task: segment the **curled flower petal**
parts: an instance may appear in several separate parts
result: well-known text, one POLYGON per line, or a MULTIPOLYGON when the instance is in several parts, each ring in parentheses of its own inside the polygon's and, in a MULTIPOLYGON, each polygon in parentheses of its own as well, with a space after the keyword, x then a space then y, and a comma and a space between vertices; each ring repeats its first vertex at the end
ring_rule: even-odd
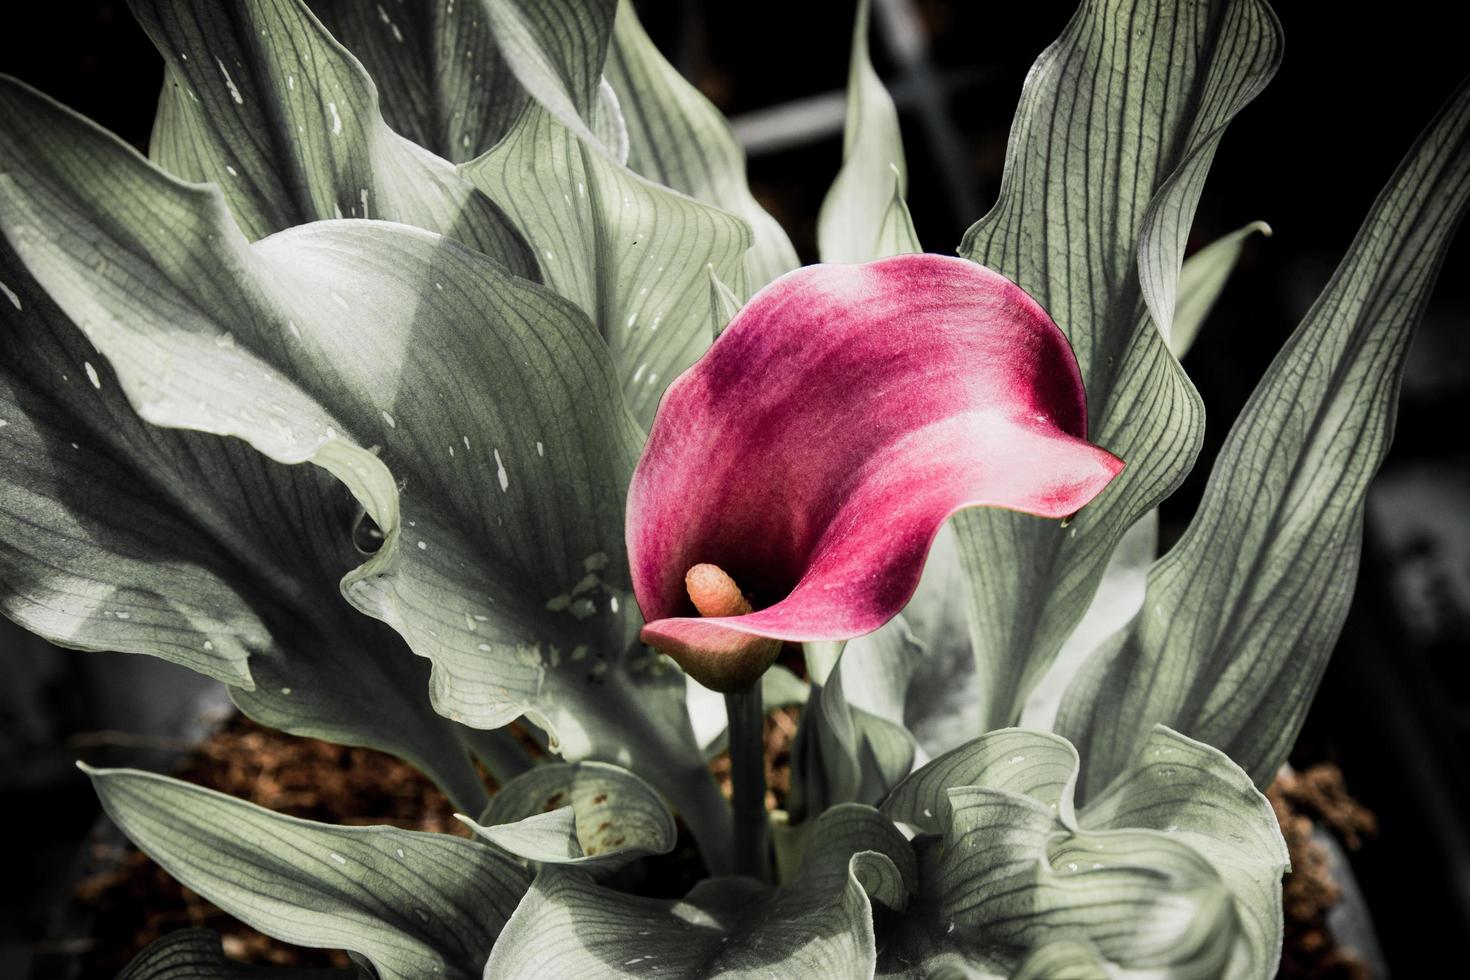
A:
POLYGON ((764 289, 739 313, 705 356, 672 384, 664 396, 629 491, 627 531, 634 590, 646 620, 641 639, 673 656, 697 681, 723 691, 750 684, 769 664, 770 645, 750 644, 752 636, 791 641, 846 639, 872 631, 899 612, 915 590, 931 541, 946 518, 963 507, 990 505, 1057 519, 1072 514, 1097 495, 1122 468, 1122 461, 1086 441, 1086 402, 1078 366, 1064 335, 1030 296, 1004 277, 966 260, 921 253, 859 265, 818 265, 795 270, 764 289), (754 612, 700 618, 685 588, 686 572, 704 562, 725 570, 751 600, 754 612))

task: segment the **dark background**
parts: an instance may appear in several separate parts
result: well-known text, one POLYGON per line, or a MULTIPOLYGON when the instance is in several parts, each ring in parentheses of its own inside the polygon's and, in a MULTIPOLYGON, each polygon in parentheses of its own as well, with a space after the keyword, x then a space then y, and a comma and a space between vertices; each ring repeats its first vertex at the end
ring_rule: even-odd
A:
MULTIPOLYGON (((1350 790, 1378 814, 1382 832, 1353 858, 1391 968, 1405 976, 1433 975, 1470 925, 1470 795, 1463 761, 1470 746, 1470 442, 1463 424, 1470 418, 1470 235, 1462 233, 1453 247, 1411 358, 1394 449, 1370 501, 1364 565, 1352 614, 1296 753, 1299 764, 1330 758, 1343 766, 1350 790)), ((1285 62, 1271 87, 1232 124, 1220 149, 1195 224, 1193 247, 1259 218, 1272 224, 1274 237, 1251 240, 1240 267, 1185 364, 1211 412, 1206 449, 1194 476, 1164 507, 1166 543, 1178 534, 1198 500, 1211 459, 1250 390, 1339 260, 1377 193, 1424 124, 1470 67, 1470 52, 1454 4, 1402 0, 1360 17, 1341 5, 1279 3, 1287 40, 1285 62)), ((47 912, 65 889, 70 862, 98 809, 71 760, 163 760, 202 685, 179 668, 142 658, 54 651, 0 623, 0 810, 12 824, 0 910, 0 975, 9 976, 41 942, 58 940, 47 912)), ((801 98, 811 113, 802 141, 756 147, 750 164, 752 187, 790 232, 805 260, 814 260, 814 215, 841 158, 839 132, 820 123, 845 81, 852 3, 802 0, 648 0, 638 5, 659 46, 734 120, 741 134, 768 132, 771 109, 801 98)), ((927 76, 943 96, 929 103, 948 124, 948 139, 935 139, 922 114, 923 79, 900 69, 876 31, 874 61, 899 94, 911 173, 910 208, 926 248, 947 253, 996 197, 1010 119, 1027 68, 1071 16, 1072 4, 915 0, 911 6, 928 39, 927 76)), ((87 0, 10 9, 0 30, 0 68, 53 95, 141 148, 147 142, 162 64, 120 0, 87 0)))

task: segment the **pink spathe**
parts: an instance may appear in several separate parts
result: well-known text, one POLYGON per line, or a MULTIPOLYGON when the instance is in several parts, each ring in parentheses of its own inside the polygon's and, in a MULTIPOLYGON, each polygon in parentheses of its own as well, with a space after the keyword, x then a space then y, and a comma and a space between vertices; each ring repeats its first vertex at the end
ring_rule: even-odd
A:
POLYGON ((646 620, 641 639, 673 656, 698 681, 718 690, 741 690, 768 668, 773 644, 751 644, 754 636, 792 641, 848 639, 872 631, 900 612, 916 587, 932 540, 945 519, 965 506, 1002 507, 1050 518, 1069 516, 1095 497, 1124 466, 1115 456, 1087 442, 1086 405, 1080 373, 1066 338, 1032 298, 1008 279, 966 260, 923 253, 856 265, 815 265, 797 270, 768 285, 745 306, 704 357, 670 385, 661 402, 628 497, 627 541, 635 594, 646 620), (701 619, 685 592, 685 573, 702 562, 726 571, 753 600, 755 612, 701 619))

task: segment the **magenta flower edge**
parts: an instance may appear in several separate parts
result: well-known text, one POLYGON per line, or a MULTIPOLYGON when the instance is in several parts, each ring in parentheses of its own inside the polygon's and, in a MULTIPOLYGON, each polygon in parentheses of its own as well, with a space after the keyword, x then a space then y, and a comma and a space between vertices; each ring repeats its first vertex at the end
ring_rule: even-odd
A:
POLYGON ((716 690, 742 689, 766 669, 782 641, 841 640, 871 632, 899 612, 916 587, 929 548, 942 523, 961 508, 980 506, 1007 508, 1047 518, 1066 518, 1095 497, 1124 466, 1121 460, 1087 441, 1086 402, 1077 362, 1062 332, 1023 289, 991 270, 959 258, 920 253, 858 265, 819 265, 796 270, 770 284, 747 304, 703 358, 670 385, 661 402, 629 492, 627 538, 635 592, 645 618, 642 640, 670 655, 695 679, 716 690), (751 600, 752 612, 701 618, 685 588, 686 573, 699 563, 722 568, 751 600))

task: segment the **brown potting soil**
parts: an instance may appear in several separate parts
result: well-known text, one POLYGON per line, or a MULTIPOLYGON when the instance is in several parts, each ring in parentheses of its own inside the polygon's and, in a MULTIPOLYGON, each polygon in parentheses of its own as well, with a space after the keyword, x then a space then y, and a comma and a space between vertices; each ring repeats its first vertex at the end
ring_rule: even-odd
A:
POLYGON ((1266 791, 1287 842, 1293 871, 1284 879, 1283 892, 1285 927, 1283 954, 1278 976, 1284 980, 1327 977, 1331 980, 1370 980, 1371 975, 1365 964, 1349 950, 1338 946, 1327 928, 1326 915, 1341 898, 1341 890, 1331 876, 1328 852, 1313 836, 1314 826, 1323 826, 1350 850, 1358 850, 1377 830, 1375 816, 1348 795, 1341 771, 1332 763, 1320 763, 1300 771, 1284 771, 1266 791))
MULTIPOLYGON (((800 709, 796 707, 783 707, 770 712, 765 720, 764 729, 765 764, 767 788, 766 803, 768 810, 784 809, 790 788, 791 770, 791 753, 800 717, 800 709)), ((732 798, 733 792, 730 754, 726 751, 717 756, 711 763, 711 770, 726 798, 732 798)))
MULTIPOLYGON (((336 824, 386 824, 407 829, 468 835, 447 798, 417 770, 386 754, 276 733, 239 716, 197 747, 175 775, 283 813, 336 824)), ((302 966, 348 966, 350 961, 342 951, 297 948, 271 939, 244 925, 180 884, 132 847, 118 855, 113 844, 95 843, 92 858, 97 869, 78 884, 76 899, 96 912, 93 942, 78 980, 110 980, 143 946, 176 929, 201 926, 219 932, 227 955, 247 963, 302 966)), ((1294 871, 1285 881, 1286 940, 1279 977, 1367 980, 1364 964, 1336 945, 1326 927, 1326 915, 1341 893, 1329 874, 1327 854, 1311 837, 1314 821, 1328 828, 1351 850, 1376 831, 1372 815, 1347 795, 1340 771, 1326 763, 1280 777, 1267 792, 1287 840, 1294 871)), ((765 729, 769 808, 783 807, 790 783, 790 753, 799 715, 793 707, 770 714, 765 729)), ((726 753, 712 761, 711 770, 729 795, 729 757, 726 753)))

